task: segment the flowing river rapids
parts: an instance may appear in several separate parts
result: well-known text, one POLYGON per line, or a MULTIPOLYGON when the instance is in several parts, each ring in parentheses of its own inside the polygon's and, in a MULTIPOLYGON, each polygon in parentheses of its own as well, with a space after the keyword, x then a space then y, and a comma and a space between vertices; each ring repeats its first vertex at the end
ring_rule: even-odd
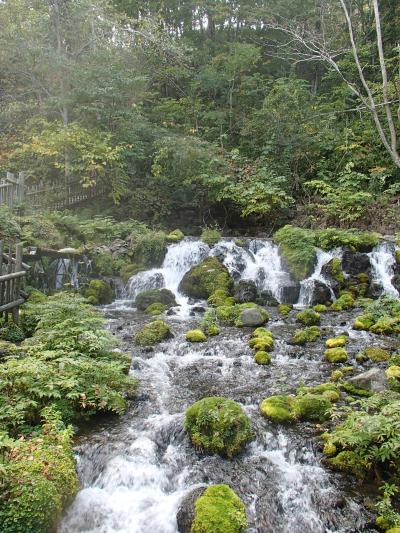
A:
MULTIPOLYGON (((131 371, 140 381, 138 392, 127 413, 121 418, 108 420, 78 437, 76 451, 81 490, 65 514, 59 533, 83 532, 92 533, 177 533, 176 513, 183 498, 189 491, 203 484, 225 483, 231 486, 245 502, 249 524, 247 533, 305 533, 374 531, 374 518, 364 504, 366 496, 355 480, 324 467, 315 425, 303 423, 291 426, 277 425, 262 417, 259 411, 259 401, 270 395, 292 393, 299 384, 313 385, 327 381, 333 366, 323 361, 324 338, 302 347, 289 345, 288 341, 297 327, 293 313, 284 321, 274 307, 268 308, 271 317, 268 326, 276 340, 271 364, 265 367, 255 364, 252 352, 247 343, 251 330, 223 326, 220 334, 204 343, 192 344, 185 341, 185 331, 197 327, 207 303, 189 300, 178 292, 179 283, 185 272, 208 255, 214 255, 224 262, 235 279, 252 279, 260 290, 267 290, 279 301, 290 278, 283 265, 277 247, 267 240, 246 241, 246 247, 238 247, 233 240, 223 240, 212 249, 198 240, 186 238, 181 243, 170 245, 162 267, 138 274, 129 281, 123 298, 104 308, 109 328, 122 339, 122 348, 133 355, 131 371), (255 438, 240 455, 232 460, 203 454, 193 448, 183 428, 185 410, 192 402, 207 396, 226 396, 240 403, 251 420, 255 438), (178 304, 165 318, 172 328, 175 337, 148 350, 134 347, 133 336, 150 319, 131 306, 135 295, 143 289, 166 287, 175 293, 178 304)), ((353 359, 364 346, 377 344, 375 335, 350 329, 354 316, 360 313, 356 311, 322 314, 321 327, 329 327, 329 337, 348 330, 350 362, 359 373, 366 369, 353 359)), ((394 247, 384 243, 370 253, 374 280, 384 292, 399 296, 391 283, 394 261, 394 247)), ((301 285, 298 306, 308 305, 313 280, 322 278, 321 267, 334 256, 340 256, 340 249, 331 253, 319 252, 314 274, 301 285)), ((379 339, 379 346, 390 346, 394 339, 379 339)))

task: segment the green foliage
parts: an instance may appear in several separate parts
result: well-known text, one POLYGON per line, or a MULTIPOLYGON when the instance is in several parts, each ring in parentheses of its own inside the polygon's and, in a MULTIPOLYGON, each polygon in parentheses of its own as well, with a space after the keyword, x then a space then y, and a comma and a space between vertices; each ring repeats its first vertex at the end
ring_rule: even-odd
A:
POLYGON ((157 316, 163 313, 169 308, 168 306, 158 302, 157 302, 150 304, 145 310, 146 314, 148 314, 151 316, 157 316))
POLYGON ((78 489, 79 484, 75 470, 75 463, 72 450, 72 438, 73 434, 71 428, 64 428, 59 413, 52 408, 43 409, 44 422, 39 436, 27 439, 12 441, 8 444, 8 448, 3 465, 1 486, 3 497, 0 501, 0 530, 5 533, 15 533, 19 531, 30 533, 54 531, 61 516, 63 508, 71 502, 78 489))
MULTIPOLYGON (((378 233, 355 230, 343 230, 336 228, 326 228, 328 229, 320 230, 315 232, 316 238, 316 245, 325 250, 330 250, 339 247, 347 247, 354 251, 366 252, 370 252, 373 248, 379 244, 379 237, 378 233)), ((340 264, 340 260, 336 257, 336 264, 340 264)))
POLYGON ((1 320, 0 323, 0 339, 11 342, 11 343, 15 343, 23 341, 25 337, 25 333, 23 329, 12 321, 8 322, 1 320))
POLYGON ((200 237, 202 241, 211 247, 218 243, 221 238, 221 236, 220 232, 216 229, 208 228, 203 228, 202 232, 200 237))
POLYGON ((218 325, 218 320, 217 315, 215 309, 208 309, 205 313, 202 320, 200 324, 200 329, 208 336, 212 336, 220 334, 220 329, 218 325))
POLYGON ((387 335, 395 333, 400 333, 400 304, 399 300, 388 296, 384 296, 369 304, 367 304, 362 315, 357 316, 352 327, 357 330, 368 330, 374 333, 387 335))
POLYGON ((166 237, 165 233, 160 231, 161 232, 152 232, 140 234, 132 236, 133 250, 133 257, 134 261, 143 266, 149 268, 161 265, 166 253, 166 237))
POLYGON ((170 243, 175 243, 181 241, 184 237, 184 233, 179 229, 177 229, 173 231, 166 235, 166 241, 170 243))
POLYGON ((334 311, 340 311, 348 309, 353 307, 355 303, 355 301, 353 296, 350 292, 346 291, 342 291, 340 294, 339 298, 331 305, 330 309, 334 311))
POLYGON ((162 320, 156 320, 145 325, 135 336, 135 343, 140 346, 144 347, 148 346, 152 346, 171 336, 172 334, 170 327, 162 320))
POLYGON ((278 310, 281 315, 285 316, 285 317, 289 315, 290 311, 293 309, 293 305, 289 304, 281 304, 278 306, 278 310))
POLYGON ((102 305, 109 304, 113 301, 114 295, 112 288, 109 284, 102 280, 91 280, 87 289, 85 289, 84 294, 85 298, 93 305, 102 305))
POLYGON ((240 405, 233 401, 222 397, 209 397, 198 401, 188 408, 186 412, 185 427, 189 434, 193 445, 212 453, 217 453, 231 458, 240 452, 246 443, 252 439, 250 422, 240 405))
POLYGON ((226 485, 212 485, 206 489, 202 495, 195 501, 195 514, 191 529, 191 533, 244 533, 247 527, 247 522, 246 513, 244 505, 240 499, 230 487, 226 485))

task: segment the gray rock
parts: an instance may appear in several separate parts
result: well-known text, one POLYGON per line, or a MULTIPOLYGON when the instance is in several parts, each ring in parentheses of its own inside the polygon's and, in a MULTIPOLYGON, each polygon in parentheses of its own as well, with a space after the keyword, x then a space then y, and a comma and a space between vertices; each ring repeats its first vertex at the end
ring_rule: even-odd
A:
POLYGON ((264 324, 265 320, 262 314, 259 309, 255 308, 249 308, 243 310, 240 314, 239 319, 243 326, 252 327, 260 326, 264 324))
POLYGON ((300 283, 295 281, 291 281, 281 289, 280 300, 281 298, 281 303, 289 304, 293 304, 297 302, 299 297, 300 291, 300 283))
POLYGON ((178 531, 181 533, 190 533, 193 520, 194 520, 195 507, 194 506, 195 502, 202 494, 206 488, 206 485, 205 485, 192 490, 185 496, 181 502, 176 516, 177 520, 178 531))
POLYGON ((370 257, 366 254, 358 252, 353 252, 349 250, 345 250, 343 254, 342 261, 342 267, 344 271, 353 276, 355 276, 361 273, 369 273, 371 268, 370 257))
POLYGON ((277 300, 269 290, 262 290, 256 302, 262 305, 267 305, 273 307, 277 307, 279 304, 278 300, 277 300))
POLYGON ((360 388, 374 392, 380 392, 385 390, 388 388, 388 384, 386 376, 384 370, 377 368, 373 368, 363 373, 348 379, 348 382, 359 388, 360 388))
POLYGON ((311 288, 312 293, 310 305, 324 304, 333 298, 331 298, 331 293, 329 288, 326 284, 319 280, 313 280, 313 284, 311 288))
POLYGON ((255 282, 252 280, 240 280, 235 287, 234 292, 234 296, 235 302, 240 303, 255 302, 257 298, 257 288, 255 282))

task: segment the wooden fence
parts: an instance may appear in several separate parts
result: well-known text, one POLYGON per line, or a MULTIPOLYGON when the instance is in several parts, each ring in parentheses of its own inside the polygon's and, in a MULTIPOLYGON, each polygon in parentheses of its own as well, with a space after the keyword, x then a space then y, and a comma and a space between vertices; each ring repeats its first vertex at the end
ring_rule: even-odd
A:
POLYGON ((32 208, 38 208, 61 209, 76 205, 92 198, 102 196, 106 194, 106 188, 102 185, 94 185, 90 187, 83 187, 78 179, 72 179, 67 182, 64 179, 53 181, 49 183, 42 180, 34 183, 29 183, 23 172, 19 172, 18 175, 7 172, 6 178, 0 180, 0 205, 6 205, 12 207, 25 203, 32 208))
POLYGON ((15 246, 15 257, 11 244, 7 253, 5 250, 4 242, 0 241, 0 316, 8 319, 8 313, 11 312, 14 322, 18 324, 19 318, 19 307, 27 300, 27 295, 24 290, 24 284, 27 270, 29 266, 22 262, 23 254, 23 245, 20 243, 15 246))

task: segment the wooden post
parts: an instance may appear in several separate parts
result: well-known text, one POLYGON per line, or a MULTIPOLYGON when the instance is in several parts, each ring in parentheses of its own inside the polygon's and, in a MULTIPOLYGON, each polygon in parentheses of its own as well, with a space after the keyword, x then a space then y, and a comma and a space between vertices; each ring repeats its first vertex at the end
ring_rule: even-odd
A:
MULTIPOLYGON (((18 243, 16 246, 15 267, 14 272, 18 272, 22 271, 23 246, 22 243, 18 243)), ((16 301, 20 299, 20 292, 21 278, 16 278, 14 282, 14 291, 13 300, 16 301)), ((19 324, 19 305, 18 307, 14 307, 12 311, 14 323, 19 324)))
POLYGON ((23 172, 19 172, 18 185, 18 201, 20 204, 23 203, 25 195, 25 173, 23 172))

